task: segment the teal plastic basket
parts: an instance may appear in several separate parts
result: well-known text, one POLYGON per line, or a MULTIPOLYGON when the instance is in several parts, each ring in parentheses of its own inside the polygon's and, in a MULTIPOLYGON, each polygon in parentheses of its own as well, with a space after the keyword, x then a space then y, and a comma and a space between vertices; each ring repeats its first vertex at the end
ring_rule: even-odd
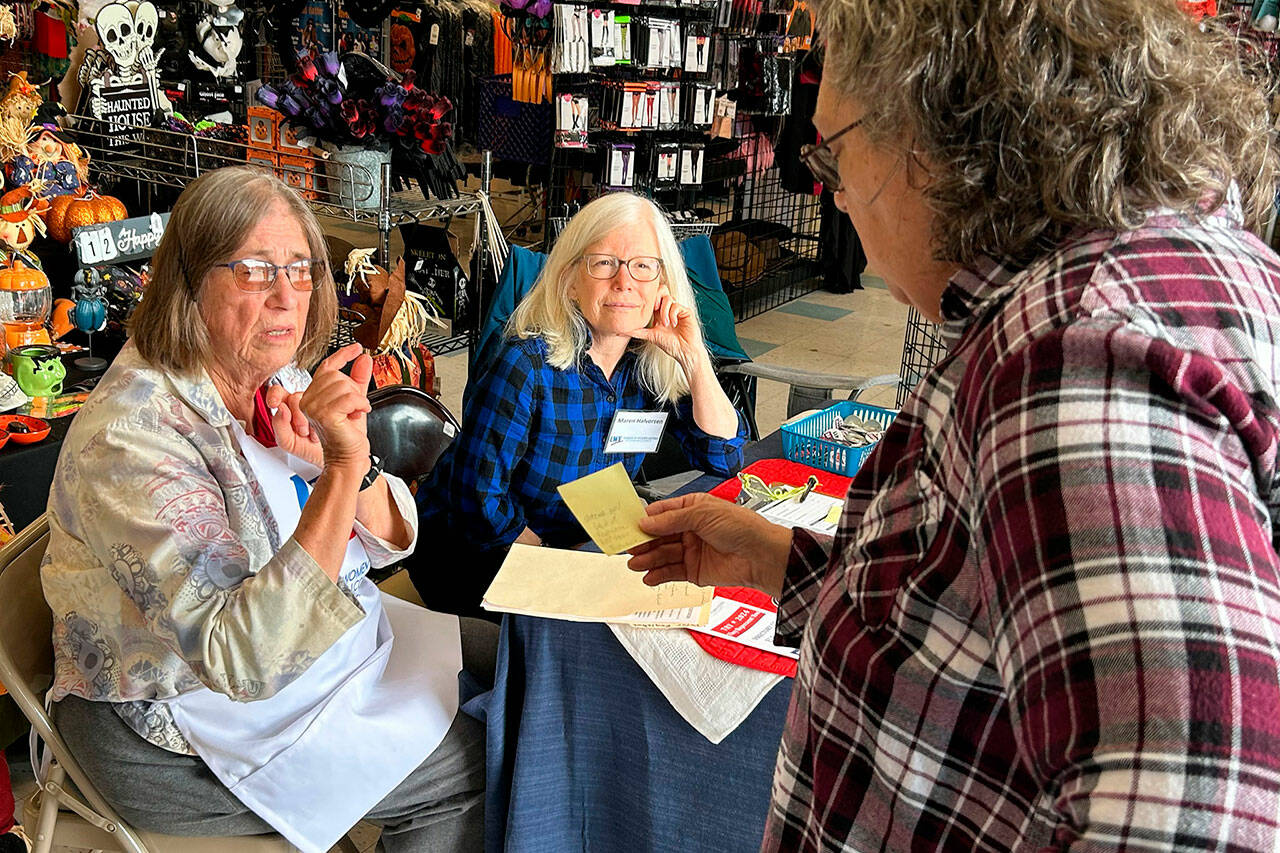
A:
POLYGON ((851 414, 860 418, 873 420, 887 428, 897 415, 896 411, 850 401, 840 401, 828 408, 781 427, 784 455, 786 459, 852 477, 858 470, 867 454, 875 447, 876 443, 863 447, 851 447, 820 437, 836 423, 837 417, 843 418, 851 414))

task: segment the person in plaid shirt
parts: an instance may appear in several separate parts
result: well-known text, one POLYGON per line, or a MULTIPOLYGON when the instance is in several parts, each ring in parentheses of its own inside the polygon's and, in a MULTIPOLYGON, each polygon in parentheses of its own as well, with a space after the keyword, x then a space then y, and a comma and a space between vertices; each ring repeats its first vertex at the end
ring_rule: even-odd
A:
POLYGON ((644 453, 610 453, 605 446, 619 411, 667 411, 667 426, 694 467, 729 477, 741 467, 747 426, 718 384, 701 331, 694 298, 680 253, 665 217, 651 201, 629 193, 614 193, 589 203, 572 219, 558 239, 535 286, 513 312, 502 347, 466 387, 461 431, 417 493, 424 530, 418 557, 410 563, 411 576, 425 603, 433 609, 479 615, 480 599, 512 542, 572 547, 589 539, 556 491, 557 486, 620 462, 634 479, 643 461, 644 453))
POLYGON ((701 495, 656 503, 642 526, 660 539, 636 550, 631 566, 657 582, 746 583, 779 597, 779 640, 798 641, 803 651, 776 769, 763 850, 1147 851, 1280 849, 1280 492, 1280 259, 1251 233, 1274 198, 1275 157, 1264 98, 1236 66, 1230 44, 1198 29, 1173 0, 873 3, 869 0, 815 0, 827 52, 815 123, 826 142, 805 152, 813 172, 836 194, 894 295, 940 323, 949 354, 923 379, 852 483, 835 541, 776 527, 738 507, 701 495))

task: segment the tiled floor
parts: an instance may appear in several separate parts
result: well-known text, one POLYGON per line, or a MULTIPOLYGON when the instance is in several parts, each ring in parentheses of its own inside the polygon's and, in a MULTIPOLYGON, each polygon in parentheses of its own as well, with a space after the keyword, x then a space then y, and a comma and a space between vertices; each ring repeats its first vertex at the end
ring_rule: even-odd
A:
MULTIPOLYGON (((754 361, 833 374, 871 376, 899 372, 907 312, 906 307, 894 301, 878 278, 864 275, 866 289, 848 294, 834 294, 818 291, 737 325, 736 330, 743 348, 754 361)), ((459 415, 468 366, 465 351, 437 357, 436 372, 441 378, 441 399, 452 412, 459 415)), ((775 431, 785 417, 788 386, 761 379, 757 396, 757 419, 762 435, 775 431)), ((875 405, 894 406, 895 394, 892 388, 879 388, 868 391, 859 399, 875 405)))

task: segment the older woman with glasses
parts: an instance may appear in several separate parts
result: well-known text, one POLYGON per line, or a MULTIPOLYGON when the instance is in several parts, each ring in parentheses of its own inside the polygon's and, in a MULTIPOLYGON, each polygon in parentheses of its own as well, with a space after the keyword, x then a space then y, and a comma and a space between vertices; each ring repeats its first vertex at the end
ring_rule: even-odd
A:
POLYGON ((154 277, 132 321, 131 338, 76 418, 63 447, 49 501, 50 540, 41 580, 54 617, 54 719, 97 788, 122 817, 139 828, 177 835, 249 835, 277 831, 302 850, 326 850, 361 817, 382 825, 388 851, 479 850, 482 844, 483 730, 477 721, 457 714, 458 620, 382 598, 366 573, 408 554, 416 538, 416 510, 406 485, 372 465, 365 428, 370 360, 356 345, 341 349, 305 372, 324 352, 337 310, 320 227, 298 194, 268 172, 238 166, 205 174, 181 193, 154 261, 154 277))
POLYGON ((778 761, 763 848, 770 851, 883 850, 1045 851, 1280 850, 1280 555, 1280 259, 1254 234, 1275 200, 1276 152, 1265 89, 1242 73, 1232 40, 1197 24, 1175 0, 921 0, 915 3, 812 0, 827 52, 814 122, 826 141, 805 153, 817 177, 833 189, 894 296, 939 323, 950 352, 921 381, 852 484, 835 540, 777 527, 738 507, 703 496, 656 503, 642 526, 660 539, 637 549, 631 565, 649 580, 751 585, 778 597, 780 639, 801 646, 799 669, 778 761))
POLYGON ((463 430, 417 495, 422 511, 421 558, 410 564, 415 585, 430 607, 472 613, 512 542, 568 547, 588 539, 559 496, 555 487, 621 461, 633 478, 664 429, 676 437, 693 467, 728 476, 740 467, 747 428, 716 379, 681 256, 665 217, 650 200, 619 192, 590 202, 572 219, 558 239, 537 282, 512 313, 502 349, 469 383, 464 401, 463 430))

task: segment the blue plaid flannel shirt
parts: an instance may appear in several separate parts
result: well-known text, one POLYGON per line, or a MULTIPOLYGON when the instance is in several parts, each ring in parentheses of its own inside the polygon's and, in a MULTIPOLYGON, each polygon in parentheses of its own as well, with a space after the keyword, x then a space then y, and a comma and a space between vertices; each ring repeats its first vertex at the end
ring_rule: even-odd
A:
MULTIPOLYGON (((643 454, 604 454, 604 443, 617 410, 657 410, 654 394, 641 387, 636 354, 628 351, 619 362, 610 381, 585 353, 575 368, 560 371, 546 363, 546 342, 536 338, 506 340, 488 367, 469 384, 464 398, 462 432, 446 451, 417 495, 423 524, 446 529, 472 549, 484 551, 507 548, 527 525, 548 544, 567 547, 588 539, 560 497, 555 487, 621 461, 633 479, 642 465, 643 454)), ((741 468, 747 429, 740 414, 737 436, 728 440, 706 434, 694 423, 691 400, 687 397, 664 408, 671 413, 666 429, 674 435, 694 468, 728 477, 741 468)))

